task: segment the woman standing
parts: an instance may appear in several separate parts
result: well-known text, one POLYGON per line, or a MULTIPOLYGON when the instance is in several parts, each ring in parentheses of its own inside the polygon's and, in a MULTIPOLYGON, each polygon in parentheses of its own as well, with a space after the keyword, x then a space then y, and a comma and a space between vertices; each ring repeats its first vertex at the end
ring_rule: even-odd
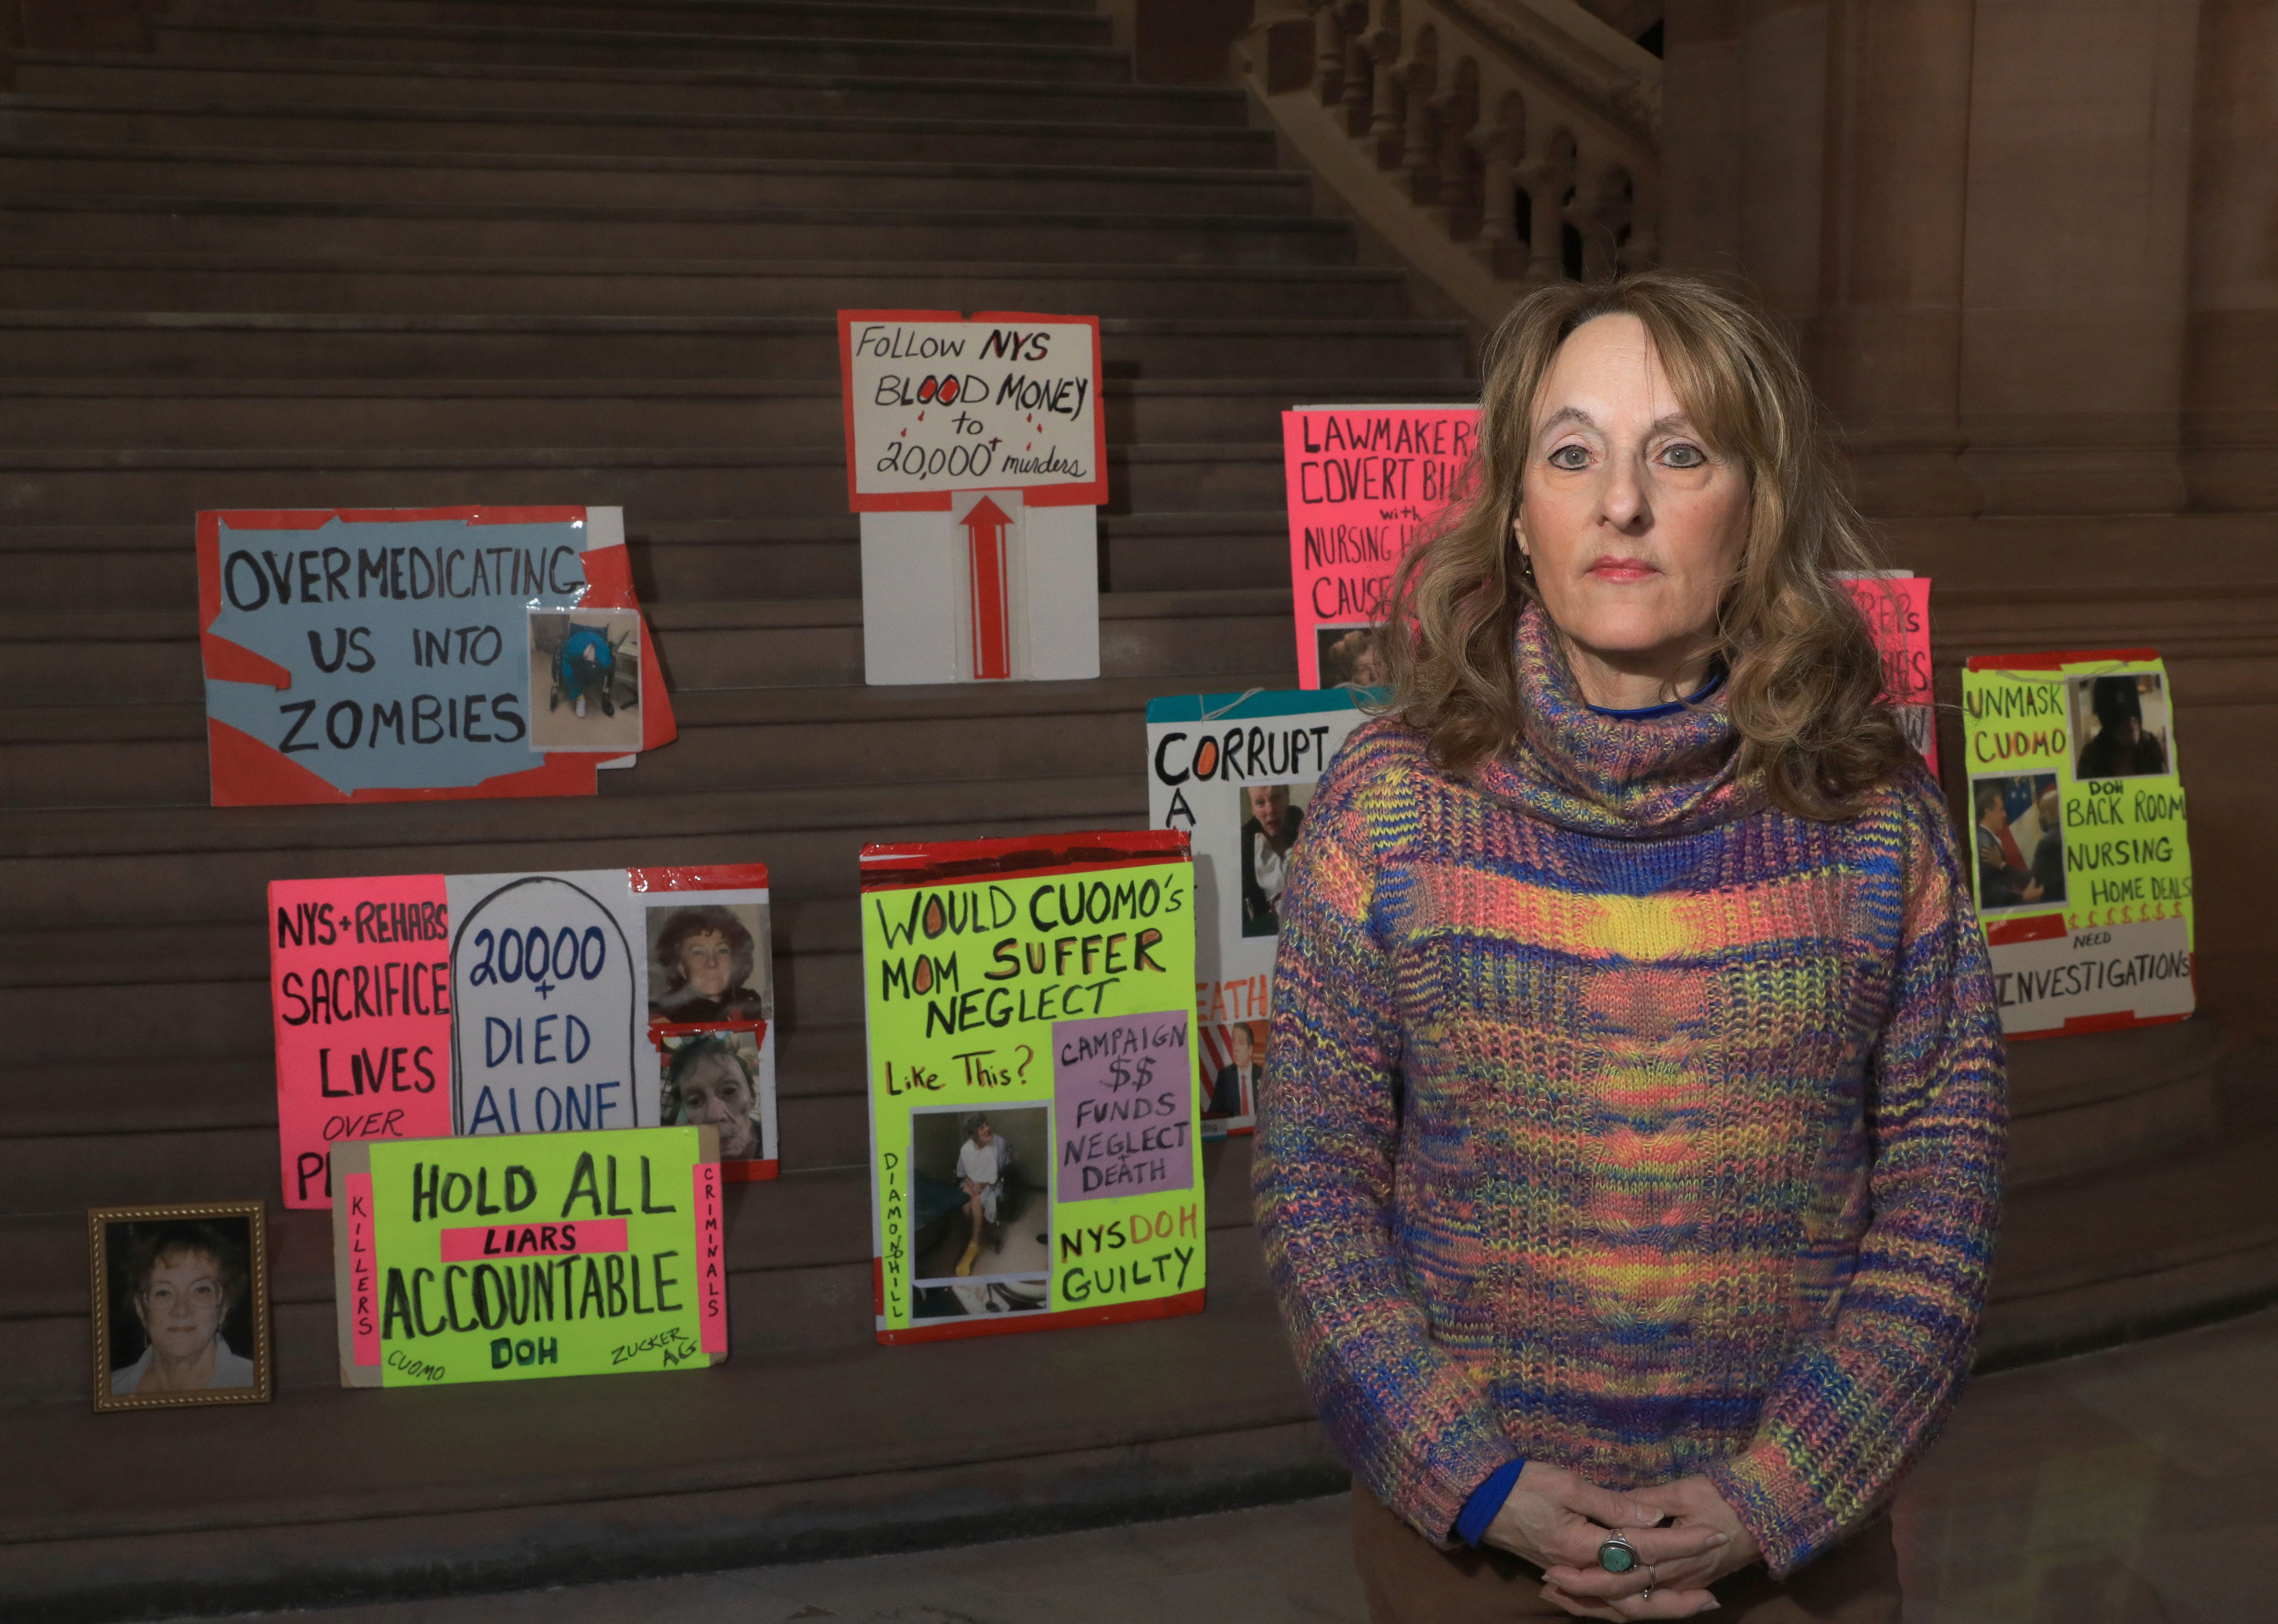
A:
POLYGON ((1834 484, 1808 384, 1762 319, 1703 283, 1650 272, 1533 294, 1501 325, 1486 353, 1477 500, 1403 566, 1386 655, 1394 712, 1357 733, 1317 789, 1286 894, 1257 1173, 1260 1224, 1285 1319, 1321 1418, 1355 1469, 1355 1552, 1377 1620, 1555 1617, 1822 1619, 1897 1623, 1900 1595, 1884 1505, 1945 1415, 1966 1374, 1996 1225, 2006 1124, 2004 1058, 1987 966, 1943 799, 1884 705, 1871 638, 1831 572, 1869 566, 1858 521, 1834 484))

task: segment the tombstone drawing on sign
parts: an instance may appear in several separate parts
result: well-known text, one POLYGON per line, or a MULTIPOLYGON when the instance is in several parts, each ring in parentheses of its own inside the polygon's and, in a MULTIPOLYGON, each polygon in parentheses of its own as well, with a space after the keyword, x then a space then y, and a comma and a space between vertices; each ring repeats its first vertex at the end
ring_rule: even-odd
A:
POLYGON ((454 1021, 453 1110, 455 1132, 465 1135, 617 1129, 658 1125, 658 1099, 640 1056, 645 952, 624 869, 551 874, 448 876, 454 1021))
POLYGON ((866 679, 872 684, 1087 678, 1099 674, 1097 508, 1107 493, 1097 317, 891 310, 838 312, 850 501, 861 524, 866 679))

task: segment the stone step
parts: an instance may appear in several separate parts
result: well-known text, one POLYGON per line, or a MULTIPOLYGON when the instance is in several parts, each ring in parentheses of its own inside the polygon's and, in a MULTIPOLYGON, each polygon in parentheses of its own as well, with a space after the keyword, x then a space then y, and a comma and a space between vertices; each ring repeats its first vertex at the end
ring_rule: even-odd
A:
MULTIPOLYGON (((292 57, 307 61, 713 69, 811 74, 885 74, 932 78, 990 78, 1071 83, 1121 83, 1130 77, 1129 51, 1107 45, 895 36, 882 32, 824 34, 668 32, 664 30, 397 23, 330 23, 279 18, 192 21, 160 16, 150 27, 158 54, 183 57, 292 57)), ((829 17, 839 8, 820 7, 829 17)))
MULTIPOLYGON (((834 316, 334 315, 313 313, 0 310, 0 341, 9 366, 27 377, 562 377, 837 378, 839 335, 834 316)), ((1387 377, 1460 378, 1467 331, 1460 322, 1411 318, 1103 317, 1100 370, 1114 377, 1295 377, 1334 362, 1344 365, 1347 394, 1387 377)))
MULTIPOLYGON (((197 1132, 248 1126, 256 1090, 239 1061, 250 1055, 268 1067, 273 1043, 263 888, 233 899, 235 917, 215 922, 165 925, 137 920, 34 930, 0 928, 0 1007, 25 1027, 0 1071, 36 1079, 97 1058, 175 1065, 199 1092, 154 1113, 152 1120, 197 1132), (131 997, 138 1017, 133 1024, 105 1018, 101 999, 131 997), (236 1089, 237 1106, 218 1106, 215 1088, 236 1089), (149 1033, 165 1032, 166 1044, 154 1052, 149 1033)), ((777 1022, 784 1034, 799 1033, 806 1093, 830 1094, 860 1071, 829 1057, 858 1053, 863 1011, 854 865, 812 876, 838 895, 787 899, 778 874, 773 943, 777 1022), (830 1034, 852 1032, 855 1048, 830 1034)), ((8 1083, 0 1111, 0 1136, 38 1137, 80 1132, 55 1117, 71 1100, 35 1100, 41 1083, 8 1083)), ((764 833, 745 841, 737 860, 773 859, 778 842, 764 833)), ((358 872, 439 872, 415 849, 399 866, 358 872)))
POLYGON ((0 249, 0 309, 59 311, 162 309, 179 312, 753 316, 801 315, 845 309, 1032 309, 1130 317, 1200 316, 1220 317, 1397 318, 1408 313, 1404 281, 1397 271, 1348 265, 1069 264, 944 261, 919 264, 874 261, 789 262, 601 260, 557 255, 526 260, 462 256, 369 258, 0 249))
POLYGON ((1352 228, 1343 220, 1311 217, 1010 210, 963 208, 592 209, 573 204, 498 206, 276 200, 57 195, 0 199, 0 240, 13 248, 81 252, 154 251, 384 256, 493 255, 526 259, 573 247, 577 255, 807 260, 863 257, 887 263, 944 260, 966 255, 996 263, 1010 254, 1043 263, 1347 264, 1355 257, 1352 228))
MULTIPOLYGON (((1143 756, 1144 704, 1165 691, 1165 677, 1151 675, 1069 682, 959 684, 946 688, 767 689, 677 692, 673 699, 681 739, 631 770, 601 780, 604 796, 669 794, 708 790, 950 781, 1135 771, 1143 756)), ((0 707, 0 808, 199 805, 210 795, 203 706, 182 701, 171 704, 0 707)), ((1267 644, 1254 648, 1255 671, 1211 677, 1213 690, 1295 685, 1293 649, 1267 644)))
MULTIPOLYGON (((723 1210, 733 1357, 725 1369, 793 1359, 860 1360, 873 1345, 867 1178, 857 1170, 792 1172, 774 1182, 728 1186, 723 1210)), ((85 1409, 85 1222, 28 1215, 0 1218, 18 1263, 0 1308, 0 1437, 19 1439, 33 1411, 77 1399, 85 1409), (55 1360, 57 1321, 76 1316, 79 1343, 68 1358, 55 1360)), ((298 1209, 272 1215, 270 1226, 271 1297, 279 1407, 298 1405, 310 1420, 326 1394, 338 1391, 337 1344, 333 1329, 329 1214, 298 1209)), ((1188 1246, 1207 1245, 1212 1308, 1272 1309, 1264 1294, 1262 1260, 1249 1224, 1245 1146, 1209 1152, 1188 1246)), ((0 1584, 13 1601, 13 1540, 26 1530, 19 1507, 0 1501, 0 1584)), ((699 1373, 716 1384, 725 1371, 699 1373)), ((858 1437, 863 1423, 842 1422, 858 1437)))
MULTIPOLYGON (((841 1169, 786 1169, 779 1180, 729 1187, 724 1217, 731 1291, 775 1292, 800 1274, 831 1283, 830 1312, 806 1323, 783 1323, 766 1313, 737 1322, 741 1298, 730 1297, 731 1334, 738 1353, 749 1357, 849 1351, 871 1339, 867 1170, 859 1163, 841 1169)), ((281 1389, 302 1393, 338 1386, 336 1345, 331 1334, 330 1216, 318 1209, 277 1210, 272 1202, 271 1277, 281 1389)), ((41 1333, 71 1300, 67 1227, 55 1213, 0 1213, 0 1234, 17 1245, 15 1268, 0 1303, 0 1406, 85 1395, 55 1381, 57 1370, 9 1357, 37 1347, 41 1333)), ((1258 1289, 1261 1277, 1250 1220, 1244 1150, 1210 1155, 1198 1224, 1248 1249, 1249 1258, 1232 1258, 1224 1292, 1235 1300, 1258 1289)), ((207 1189, 233 1188, 248 1200, 258 1184, 276 1182, 272 1167, 264 1180, 250 1153, 251 1132, 220 1130, 189 1137, 219 1160, 207 1189)), ((81 1330, 79 1361, 85 1360, 85 1218, 74 1212, 79 1244, 76 1311, 81 1330)), ((181 1178, 153 1167, 154 1177, 178 1186, 181 1178)), ((272 1133, 267 1159, 276 1161, 272 1133)))
MULTIPOLYGON (((274 1113, 264 937, 259 918, 243 923, 149 931, 130 925, 42 940, 39 965, 0 960, 0 999, 21 1005, 46 994, 76 1004, 89 988, 134 1001, 141 1030, 176 1030, 171 1017, 210 1006, 190 1023, 200 1046, 176 1043, 156 1054, 134 1048, 133 1033, 95 1034, 78 1045, 12 1053, 0 1070, 0 1214, 112 1201, 194 1199, 149 1160, 172 1132, 208 1134, 215 1154, 192 1159, 183 1176, 220 1182, 219 1155, 233 1156, 241 1186, 276 1200, 274 1113), (125 1118, 87 1086, 87 1067, 123 1049, 136 1054, 137 1108, 125 1118), (196 971, 166 967, 195 949, 196 971)), ((2168 1152, 2210 1144, 2221 1115, 2217 1079, 2223 1035, 2215 1022, 2201 1021, 2019 1046, 2012 1064, 2013 1141, 2006 1183, 2013 1193, 2110 1172, 2168 1152), (2084 1098, 2083 1073, 2098 1080, 2095 1098, 2084 1098)), ((788 1168, 857 1165, 862 1162, 862 1037, 856 899, 851 896, 792 903, 773 942, 778 980, 797 990, 803 1018, 779 1026, 778 1090, 787 1106, 781 1150, 788 1168)))
POLYGON ((279 103, 49 96, 0 93, 0 134, 12 140, 388 151, 439 151, 732 158, 895 159, 921 154, 930 161, 1094 164, 1256 169, 1271 166, 1276 155, 1271 132, 1209 124, 1108 123, 1073 118, 1047 122, 1013 117, 916 117, 692 112, 594 107, 577 109, 279 103))
POLYGON ((561 204, 598 210, 799 209, 916 210, 965 205, 1016 211, 1275 216, 1304 213, 1310 203, 1311 179, 1300 171, 1036 163, 948 162, 936 157, 720 157, 411 152, 0 141, 0 194, 14 198, 189 196, 202 199, 502 206, 513 210, 561 204))
POLYGON ((16 90, 24 94, 171 101, 186 105, 270 105, 321 101, 341 104, 493 110, 518 108, 576 114, 596 105, 604 112, 786 117, 875 115, 913 118, 1013 116, 1023 120, 1239 128, 1247 122, 1243 92, 1229 89, 1095 83, 1066 85, 991 74, 971 80, 824 72, 776 73, 734 68, 549 67, 421 61, 368 62, 74 50, 26 50, 14 53, 16 90))
MULTIPOLYGON (((1235 1140, 1205 1153, 1212 1296, 1204 1315, 1067 1339, 1029 1336, 886 1351, 866 1346, 868 1208, 859 1178, 822 1172, 729 1192, 735 1357, 722 1369, 692 1375, 404 1395, 333 1391, 327 1239, 321 1215, 285 1215, 272 1225, 282 1394, 277 1405, 232 1414, 190 1411, 161 1434, 98 1426, 84 1407, 83 1231, 73 1216, 8 1221, 12 1270, 0 1361, 21 1401, 0 1417, 11 1458, 80 1461, 89 1487, 67 1506, 19 1475, 0 1490, 0 1579, 14 1596, 97 1617, 149 1605, 222 1607, 365 1593, 417 1563, 481 1561, 491 1582, 540 1582, 570 1560, 616 1572, 756 1559, 799 1541, 856 1540, 888 1513, 906 1537, 948 1513, 1016 1515, 1025 1496, 1066 1512, 1105 1483, 1158 1496, 1194 1488, 1196 1468, 1171 1445, 1185 1439, 1206 1460, 1288 1467, 1272 1429, 1305 1415, 1246 1225, 1249 1146, 1235 1140), (939 1391, 1002 1391, 1022 1392, 1015 1430, 998 1406, 971 1437, 959 1428, 973 1407, 940 1407, 939 1391), (196 1532, 179 1533, 177 1480, 193 1474, 203 1487, 196 1532), (320 1502, 338 1519, 324 1541, 306 1537, 307 1508, 320 1502), (1164 1369, 1212 1371, 1200 1406, 1192 1383, 1164 1383, 1164 1369), (490 1446, 476 1460, 453 1445, 472 1428, 490 1446), (702 1403, 680 1428, 673 1406, 702 1403), (828 1435, 826 1462, 805 1440, 828 1435)), ((2253 1122, 2226 1142, 2071 1186, 2018 1195, 2008 1205, 1980 1359, 1991 1366, 2061 1346, 2032 1338, 2073 1268, 2075 1307, 2099 1292, 2104 1316, 2069 1321, 2072 1346, 2221 1310, 2223 1289, 2266 1298, 2278 1287, 2278 1229, 2228 1202, 2278 1147, 2271 1125, 2253 1122)))
MULTIPOLYGON (((862 682, 860 599, 818 599, 657 603, 644 606, 668 682, 672 691, 829 687, 862 682)), ((19 705, 134 705, 200 702, 203 695, 195 613, 178 610, 141 614, 45 614, 0 646, 0 687, 19 705)), ((1120 592, 1103 595, 1100 633, 1103 676, 1135 676, 1174 673, 1194 677, 1258 668, 1261 651, 1278 652, 1287 640, 1289 598, 1285 589, 1225 592, 1120 592)))
POLYGON ((1009 77, 985 68, 979 78, 966 80, 826 71, 780 73, 711 65, 704 68, 542 66, 431 61, 355 62, 296 57, 27 50, 14 54, 16 91, 34 95, 168 100, 189 105, 303 103, 543 110, 575 114, 596 106, 608 112, 784 117, 877 115, 909 118, 991 117, 1120 125, 1244 126, 1244 93, 1231 89, 1043 81, 1009 77))
MULTIPOLYGON (((27 522, 68 525, 115 521, 187 523, 203 509, 539 504, 615 505, 662 518, 725 519, 753 511, 780 517, 832 518, 846 511, 844 454, 829 446, 755 449, 503 451, 112 452, 0 452, 0 499, 27 522)), ((1196 500, 1227 509, 1279 507, 1283 491, 1279 446, 1250 444, 1178 446, 1157 444, 1111 448, 1107 468, 1114 511, 1170 510, 1196 500)), ((13 671, 4 647, 0 645, 0 668, 13 671)))
MULTIPOLYGON (((636 583, 645 602, 678 599, 852 598, 860 595, 858 522, 852 515, 803 520, 662 520, 629 515, 631 555, 636 583)), ((56 611, 83 611, 92 600, 122 612, 173 612, 196 599, 190 520, 185 516, 142 525, 0 526, 0 559, 6 560, 26 600, 56 611)), ((1100 516, 1105 588, 1116 592, 1281 587, 1288 582, 1286 523, 1278 511, 1108 513, 1100 516)))
POLYGON ((1104 46, 1111 42, 1112 19, 1104 14, 1071 6, 986 5, 959 0, 945 4, 898 4, 877 0, 177 0, 166 10, 174 19, 247 22, 261 19, 371 25, 438 25, 713 34, 800 35, 982 42, 1043 42, 1104 46))
MULTIPOLYGON (((1142 774, 1127 769, 1112 775, 547 800, 542 820, 514 804, 478 801, 260 809, 192 807, 0 812, 0 888, 7 928, 31 931, 127 923, 176 924, 255 916, 271 879, 396 873, 462 873, 766 861, 789 898, 852 890, 860 847, 870 842, 979 838, 1042 832, 1143 827, 1147 814, 1142 774)), ((854 1010, 828 1015, 801 1006, 785 1019, 834 1022, 860 1018, 854 1010)), ((88 1026, 54 1027, 56 1044, 83 1041, 88 1026)), ((57 1011, 77 1005, 59 988, 39 1007, 57 1011)), ((18 1001, 11 1015, 33 1013, 18 1001)))
MULTIPOLYGON (((24 1069, 7 1077, 11 1090, 42 1090, 57 1103, 75 1102, 80 1116, 42 1133, 11 1132, 0 1122, 0 1187, 7 1191, 0 1218, 82 1207, 211 1199, 218 1189, 283 1206, 273 1058, 258 1053, 134 1064, 137 1109, 122 1120, 113 1106, 102 1102, 91 1058, 24 1069), (163 1094, 174 1109, 146 1117, 141 1105, 163 1094), (181 1125, 194 1109, 210 1124, 194 1129, 181 1125)), ((837 1064, 785 1076, 785 1064, 799 1043, 786 1029, 778 1035, 778 1160, 784 1173, 867 1167, 867 1119, 860 1027, 824 1029, 837 1064)), ((349 1117, 406 1102, 391 1094, 337 1108, 349 1117)))
MULTIPOLYGON (((830 377, 671 379, 605 377, 301 378, 0 377, 0 446, 93 451, 130 444, 140 451, 253 451, 334 447, 540 449, 591 446, 631 449, 827 445, 844 431, 839 385, 830 377)), ((1202 378, 1108 376, 1100 392, 1110 445, 1277 440, 1284 409, 1356 390, 1355 378, 1202 378)), ((1373 393, 1411 401, 1464 401, 1476 392, 1460 378, 1379 377, 1373 393)))

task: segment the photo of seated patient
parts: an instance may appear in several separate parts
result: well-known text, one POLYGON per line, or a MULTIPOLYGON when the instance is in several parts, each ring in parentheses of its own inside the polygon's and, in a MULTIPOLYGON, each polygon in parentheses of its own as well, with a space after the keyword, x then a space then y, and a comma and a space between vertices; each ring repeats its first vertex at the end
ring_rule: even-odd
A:
POLYGON ((180 1216, 119 1217, 103 1208, 91 1215, 99 1231, 97 1335, 108 1372, 97 1391, 96 1408, 150 1407, 160 1400, 171 1404, 260 1400, 269 1398, 265 1357, 267 1319, 256 1223, 246 1203, 215 1204, 218 1210, 176 1209, 180 1216))
POLYGON ((1051 1236, 1049 1106, 1036 1103, 978 1111, 965 1108, 916 1111, 912 1115, 912 1239, 913 1318, 919 1322, 975 1315, 1041 1312, 1048 1306, 1051 1236))

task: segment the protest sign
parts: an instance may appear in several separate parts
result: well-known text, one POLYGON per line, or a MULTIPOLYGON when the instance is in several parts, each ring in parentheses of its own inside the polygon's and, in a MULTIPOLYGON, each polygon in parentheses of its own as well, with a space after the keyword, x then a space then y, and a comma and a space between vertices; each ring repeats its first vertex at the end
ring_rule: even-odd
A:
POLYGON ((268 893, 282 1186, 287 1206, 319 1208, 330 1202, 327 1149, 337 1141, 378 1138, 421 1138, 451 1132, 451 1000, 445 881, 436 874, 271 882, 268 893))
POLYGON ((1936 775, 1938 766, 1929 633, 1929 580, 1900 570, 1841 574, 1838 577, 1866 620, 1884 663, 1884 693, 1908 739, 1936 775))
POLYGON ((1198 1313, 1203 1302, 1204 1243, 1190 1047, 1194 880, 1183 835, 1159 830, 865 848, 861 861, 877 1335, 887 1343, 1198 1313))
POLYGON ((1444 509, 1463 498, 1477 435, 1477 407, 1303 406, 1283 413, 1285 466, 1300 688, 1376 686, 1384 680, 1368 644, 1367 631, 1385 618, 1384 595, 1408 546, 1429 534, 1444 509))
POLYGON ((1087 678, 1098 675, 1097 507, 1107 496, 1097 317, 907 310, 850 310, 838 312, 849 502, 862 525, 866 679, 872 683, 1087 678))
POLYGON ((592 794, 597 770, 672 740, 677 727, 632 588, 620 508, 565 507, 383 510, 209 511, 198 515, 196 545, 213 804, 225 805, 592 794))
POLYGON ((709 1127, 686 1126, 516 1139, 438 1139, 349 1142, 337 1147, 333 1213, 338 1338, 344 1387, 415 1386, 692 1368, 723 1361, 728 1352, 725 1271, 716 1135, 709 1127))
POLYGON ((687 1125, 715 1128, 728 1181, 773 1178, 778 1167, 768 869, 755 864, 480 875, 417 875, 271 882, 272 1005, 277 1037, 279 1133, 286 1205, 320 1208, 332 1201, 325 1148, 347 1140, 561 1132, 687 1125))
POLYGON ((1099 404, 1098 318, 988 311, 966 317, 952 311, 843 310, 838 313, 850 507, 857 513, 910 509, 947 511, 953 491, 1021 490, 1029 506, 1096 506, 1106 499, 1105 428, 1099 404))
POLYGON ((1280 928, 1279 905, 1288 863, 1318 779, 1352 731, 1368 719, 1351 689, 1195 695, 1151 700, 1147 710, 1150 820, 1154 828, 1183 831, 1190 840, 1195 873, 1196 1064, 1204 1134, 1247 1133, 1255 1126, 1256 1088, 1269 1043, 1272 975, 1280 928))
POLYGON ((718 1131, 722 1178, 730 1182, 772 1179, 779 1173, 776 1082, 776 1044, 770 949, 771 920, 768 869, 756 865, 634 869, 627 872, 632 897, 643 912, 648 981, 647 1014, 659 1088, 661 1125, 702 1124, 718 1131))
POLYGON ((2019 1038, 2182 1019, 2194 1009, 2192 880, 2170 692, 2162 661, 2149 649, 1972 657, 1963 673, 1964 736, 1969 782, 1974 891, 1989 946, 2006 1033, 2019 1038))

